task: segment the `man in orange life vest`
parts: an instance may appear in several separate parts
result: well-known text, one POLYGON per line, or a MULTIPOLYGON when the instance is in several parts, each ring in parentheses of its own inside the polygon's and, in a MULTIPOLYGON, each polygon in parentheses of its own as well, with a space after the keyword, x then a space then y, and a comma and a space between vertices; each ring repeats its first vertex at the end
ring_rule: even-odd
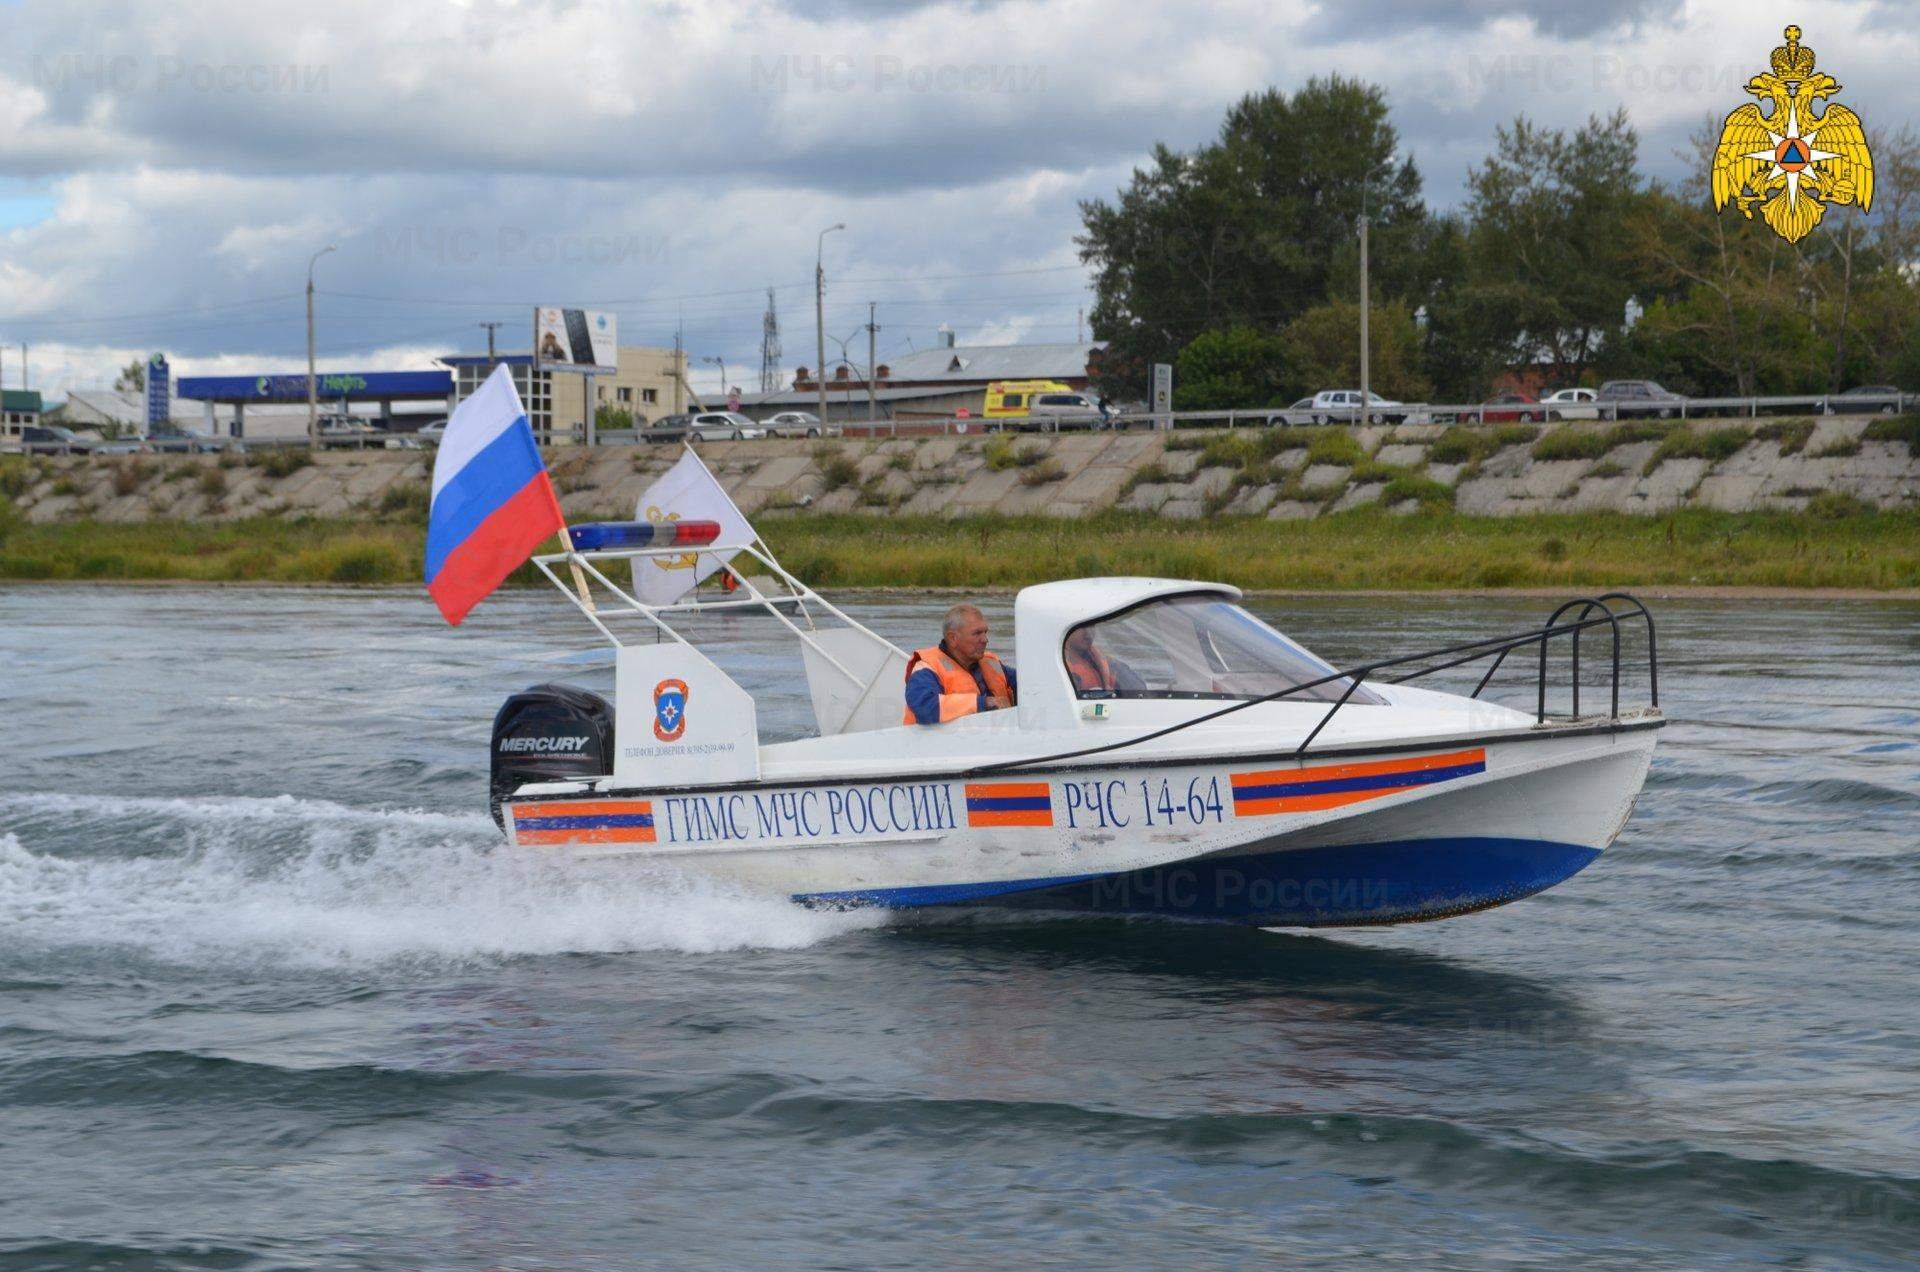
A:
POLYGON ((916 651, 909 657, 905 687, 906 708, 903 723, 938 724, 974 713, 1009 708, 1017 702, 1016 672, 987 650, 988 624, 981 610, 970 604, 955 605, 946 615, 941 644, 916 651))
POLYGON ((1064 650, 1066 668, 1078 697, 1103 697, 1145 691, 1145 681, 1126 663, 1109 657, 1096 646, 1092 627, 1083 626, 1072 630, 1066 640, 1064 650))

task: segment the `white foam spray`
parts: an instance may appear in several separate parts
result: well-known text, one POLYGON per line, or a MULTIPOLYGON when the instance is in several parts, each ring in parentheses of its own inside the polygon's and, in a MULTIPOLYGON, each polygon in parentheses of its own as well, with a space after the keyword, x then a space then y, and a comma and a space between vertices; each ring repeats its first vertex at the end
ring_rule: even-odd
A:
POLYGON ((45 953, 122 950, 174 964, 235 963, 320 968, 415 960, 457 962, 567 953, 662 951, 705 953, 758 948, 796 949, 885 921, 877 912, 827 913, 630 862, 581 863, 539 857, 507 848, 487 816, 357 808, 321 801, 283 797, 164 799, 62 794, 0 796, 0 943, 17 951, 45 953))

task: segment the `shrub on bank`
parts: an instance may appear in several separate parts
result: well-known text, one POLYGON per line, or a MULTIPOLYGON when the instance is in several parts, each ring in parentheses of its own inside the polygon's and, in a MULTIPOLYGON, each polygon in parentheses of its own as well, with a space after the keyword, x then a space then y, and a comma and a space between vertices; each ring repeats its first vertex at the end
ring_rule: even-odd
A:
POLYGON ((1809 419, 1771 421, 1755 429, 1753 435, 1756 440, 1770 440, 1779 442, 1779 456, 1784 457, 1802 452, 1816 425, 1809 419))
POLYGON ((1879 441, 1905 441, 1912 456, 1920 457, 1920 416, 1907 415, 1877 419, 1869 424, 1863 435, 1864 440, 1879 441))
POLYGON ((283 479, 302 469, 312 466, 314 462, 313 455, 306 449, 288 447, 264 452, 253 460, 254 465, 266 476, 273 479, 283 479))
POLYGON ((1704 459, 1711 463, 1717 463, 1735 454, 1749 442, 1750 434, 1741 428, 1720 428, 1699 434, 1683 427, 1668 432, 1643 467, 1643 475, 1650 475, 1669 459, 1693 458, 1704 459))

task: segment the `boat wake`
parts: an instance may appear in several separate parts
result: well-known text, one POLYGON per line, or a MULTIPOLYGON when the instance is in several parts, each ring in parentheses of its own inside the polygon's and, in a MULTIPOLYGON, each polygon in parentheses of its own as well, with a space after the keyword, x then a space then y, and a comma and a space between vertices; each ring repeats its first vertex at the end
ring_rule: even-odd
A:
POLYGON ((507 851, 488 817, 362 808, 294 797, 169 799, 62 794, 0 796, 0 931, 7 932, 7 963, 135 954, 166 964, 324 969, 401 962, 461 963, 540 955, 666 951, 698 954, 743 949, 797 949, 883 921, 879 915, 823 913, 650 866, 551 862, 507 851))

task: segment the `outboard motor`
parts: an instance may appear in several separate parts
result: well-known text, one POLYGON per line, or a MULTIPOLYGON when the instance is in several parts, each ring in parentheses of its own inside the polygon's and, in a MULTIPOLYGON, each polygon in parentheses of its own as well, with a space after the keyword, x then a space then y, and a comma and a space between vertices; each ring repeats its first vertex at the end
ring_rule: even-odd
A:
POLYGON ((493 727, 491 751, 490 810, 496 823, 504 827, 502 801, 526 783, 591 779, 610 775, 614 757, 614 706, 598 694, 571 685, 543 684, 510 696, 497 713, 493 727))

